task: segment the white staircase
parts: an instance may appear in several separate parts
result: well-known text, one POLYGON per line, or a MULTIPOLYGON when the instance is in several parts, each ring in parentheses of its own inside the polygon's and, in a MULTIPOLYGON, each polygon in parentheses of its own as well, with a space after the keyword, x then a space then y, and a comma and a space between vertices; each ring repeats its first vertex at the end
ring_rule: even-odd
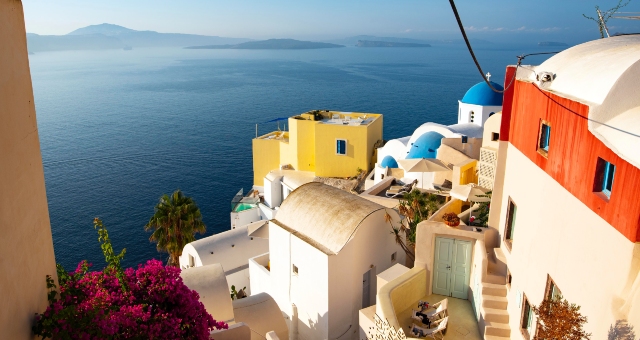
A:
POLYGON ((495 248, 489 257, 488 272, 482 285, 482 302, 481 311, 482 317, 485 323, 484 334, 484 340, 505 340, 510 339, 511 331, 509 324, 509 315, 507 311, 507 307, 508 301, 506 297, 507 293, 506 280, 506 265, 504 256, 499 248, 495 248))

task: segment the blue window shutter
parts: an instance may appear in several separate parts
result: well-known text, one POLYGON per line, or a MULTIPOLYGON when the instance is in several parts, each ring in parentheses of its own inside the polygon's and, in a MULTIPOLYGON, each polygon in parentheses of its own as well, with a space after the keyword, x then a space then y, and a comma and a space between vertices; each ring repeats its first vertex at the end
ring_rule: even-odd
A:
POLYGON ((605 161, 604 170, 603 168, 602 192, 608 197, 610 197, 614 178, 615 172, 615 165, 605 161))
POLYGON ((346 153, 346 141, 344 140, 337 140, 337 148, 336 150, 338 154, 345 155, 346 153))
POLYGON ((545 139, 545 150, 547 151, 549 150, 550 134, 550 127, 546 125, 545 126, 544 125, 546 134, 545 139))

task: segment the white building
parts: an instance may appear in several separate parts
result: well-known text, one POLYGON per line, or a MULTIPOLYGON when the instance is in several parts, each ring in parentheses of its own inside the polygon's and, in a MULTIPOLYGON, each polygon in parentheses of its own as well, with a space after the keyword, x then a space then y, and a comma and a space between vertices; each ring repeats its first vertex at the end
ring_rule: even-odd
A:
MULTIPOLYGON (((494 92, 484 81, 470 88, 459 102, 458 123, 448 126, 431 122, 425 123, 416 129, 412 135, 396 139, 389 140, 385 145, 377 150, 377 162, 373 173, 370 177, 368 188, 380 182, 387 176, 392 174, 397 175, 392 169, 402 169, 398 161, 404 159, 429 158, 436 158, 451 166, 452 171, 454 166, 471 169, 467 166, 470 160, 480 160, 484 126, 488 119, 502 110, 502 95, 494 92)), ((410 181, 416 179, 419 187, 426 189, 432 189, 443 184, 444 179, 451 181, 451 175, 432 173, 414 173, 404 172, 403 177, 410 181)), ((492 86, 497 89, 503 89, 499 84, 491 82, 492 86)), ((474 167, 469 171, 476 171, 474 167)))
POLYGON ((246 286, 246 292, 250 295, 250 285, 249 278, 248 259, 250 258, 269 251, 269 244, 267 239, 249 235, 250 231, 264 224, 268 223, 265 219, 240 227, 191 242, 184 247, 180 260, 180 267, 185 271, 192 270, 189 268, 205 266, 213 264, 220 264, 224 270, 229 287, 234 285, 238 291, 246 286))
POLYGON ((282 204, 275 219, 271 220, 268 226, 269 242, 269 253, 250 260, 252 294, 262 291, 269 293, 288 316, 292 339, 358 339, 358 311, 375 303, 376 286, 376 275, 397 263, 405 263, 405 254, 396 242, 390 224, 385 221, 385 213, 389 213, 393 223, 399 223, 399 215, 394 211, 350 193, 319 183, 308 183, 294 190, 282 204))
POLYGON ((273 298, 264 293, 237 300, 231 300, 224 270, 220 264, 211 264, 182 271, 181 276, 185 285, 199 294, 199 299, 209 314, 217 321, 225 321, 230 327, 225 330, 217 330, 212 332, 212 337, 218 340, 261 340, 267 337, 273 339, 268 333, 273 332, 277 338, 284 340, 288 338, 288 329, 284 317, 273 298))

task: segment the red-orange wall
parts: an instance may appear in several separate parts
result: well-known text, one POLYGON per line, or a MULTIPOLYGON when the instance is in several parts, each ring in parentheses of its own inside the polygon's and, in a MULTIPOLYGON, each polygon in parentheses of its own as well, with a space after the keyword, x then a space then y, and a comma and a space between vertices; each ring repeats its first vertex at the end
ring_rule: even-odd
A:
POLYGON ((503 124, 507 123, 510 129, 500 136, 506 136, 511 144, 516 147, 572 194, 609 223, 631 241, 640 243, 640 202, 638 198, 640 186, 640 170, 619 157, 588 131, 587 120, 579 116, 588 116, 589 106, 541 90, 535 84, 517 81, 514 87, 512 106, 508 110, 510 114, 510 122, 503 119, 503 124), (615 176, 610 198, 608 202, 593 192, 593 188, 598 157, 610 162, 616 166, 615 176), (550 122, 551 132, 548 159, 537 152, 539 127, 541 119, 550 122), (577 113, 572 113, 563 106, 577 113))

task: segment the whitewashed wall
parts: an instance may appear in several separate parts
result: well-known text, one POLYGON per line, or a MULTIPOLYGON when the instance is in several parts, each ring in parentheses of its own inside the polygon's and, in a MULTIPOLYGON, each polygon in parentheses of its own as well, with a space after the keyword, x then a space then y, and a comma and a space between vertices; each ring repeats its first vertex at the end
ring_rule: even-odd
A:
POLYGON ((548 274, 552 277, 566 299, 581 306, 580 312, 589 318, 584 330, 592 333, 592 339, 606 339, 609 329, 618 319, 626 318, 636 330, 640 330, 640 288, 637 269, 632 269, 634 244, 567 191, 514 147, 508 145, 499 228, 501 240, 503 238, 508 198, 511 197, 517 206, 515 230, 512 251, 502 244, 508 267, 513 277, 512 286, 508 293, 508 308, 513 337, 519 337, 520 296, 524 292, 531 303, 538 304, 542 301, 548 274), (635 279, 637 284, 634 289, 628 282, 635 279))

